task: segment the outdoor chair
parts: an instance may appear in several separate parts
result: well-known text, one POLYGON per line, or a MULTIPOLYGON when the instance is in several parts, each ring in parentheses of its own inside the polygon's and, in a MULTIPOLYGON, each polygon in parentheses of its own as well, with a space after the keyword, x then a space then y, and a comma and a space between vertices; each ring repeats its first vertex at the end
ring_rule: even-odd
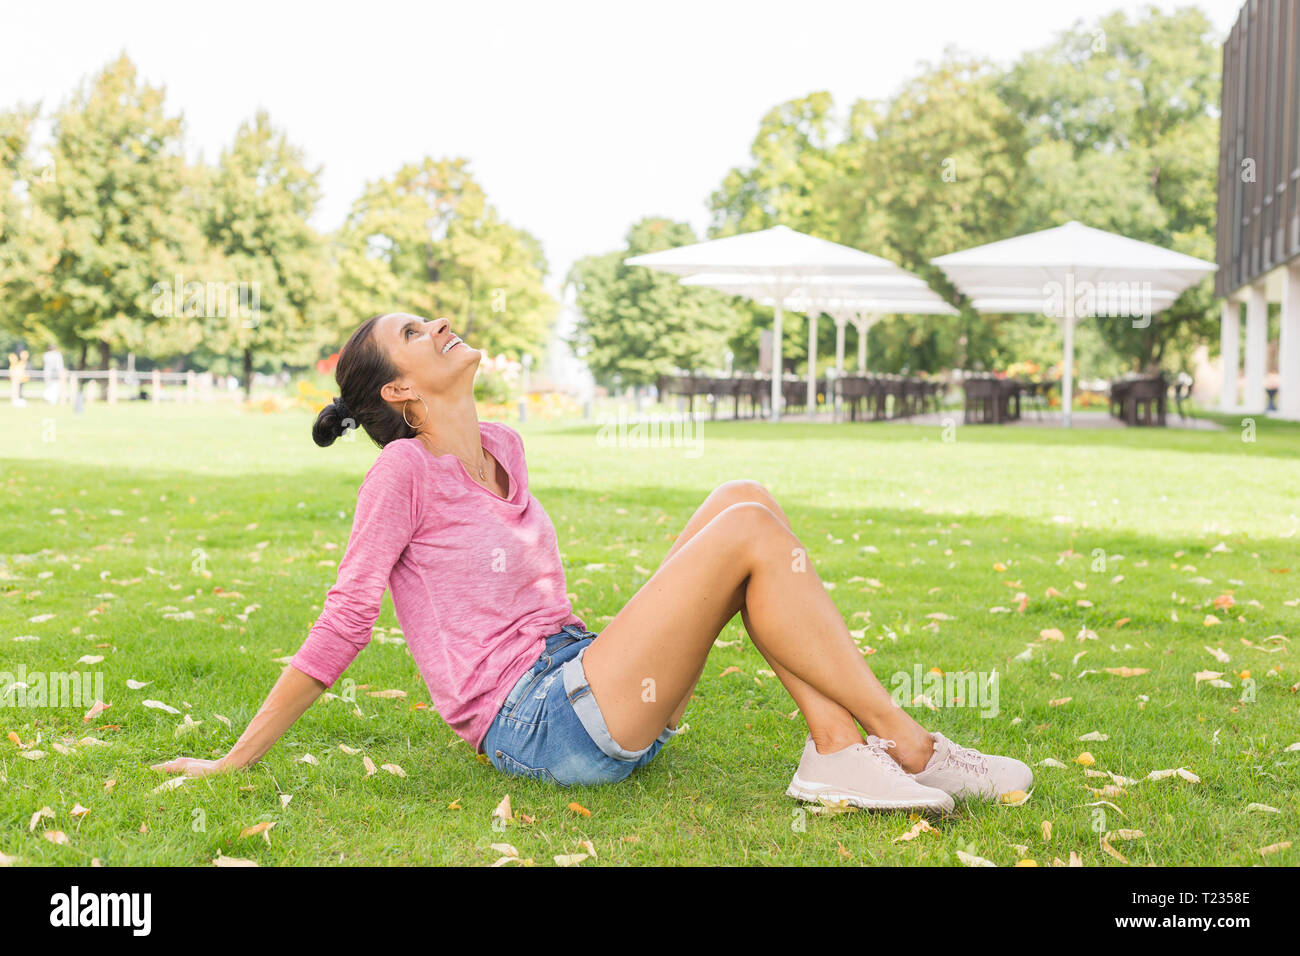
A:
POLYGON ((924 413, 924 402, 926 391, 926 383, 919 379, 906 379, 902 384, 903 403, 902 412, 902 417, 909 417, 924 413))
POLYGON ((1021 419, 1021 402, 1022 386, 1019 381, 1012 379, 995 379, 999 396, 997 424, 1006 421, 1015 421, 1021 419))
POLYGON ((739 378, 717 378, 712 381, 713 391, 715 398, 713 413, 713 419, 717 418, 717 408, 724 398, 731 398, 733 402, 733 420, 739 418, 740 397, 743 383, 739 378))
POLYGON ((836 384, 841 401, 848 408, 850 421, 856 421, 860 405, 865 401, 867 394, 867 379, 862 376, 845 376, 837 379, 836 384))
POLYGON ((1120 419, 1124 419, 1124 410, 1128 395, 1135 380, 1131 377, 1122 377, 1111 382, 1109 397, 1109 411, 1112 416, 1120 419))
POLYGON ((1020 406, 1021 384, 1012 379, 1000 379, 990 376, 977 376, 965 379, 963 383, 965 394, 964 420, 968 423, 984 423, 999 424, 1020 419, 1020 406))
POLYGON ((964 422, 968 424, 990 423, 995 421, 995 411, 997 395, 996 380, 991 377, 978 376, 966 378, 963 382, 964 400, 964 422))

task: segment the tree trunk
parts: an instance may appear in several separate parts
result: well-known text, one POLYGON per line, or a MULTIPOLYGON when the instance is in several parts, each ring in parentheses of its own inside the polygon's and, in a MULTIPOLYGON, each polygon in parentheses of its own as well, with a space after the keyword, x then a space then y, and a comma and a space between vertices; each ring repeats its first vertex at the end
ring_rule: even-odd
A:
POLYGON ((475 320, 472 297, 468 305, 466 322, 462 333, 464 337, 469 337, 473 328, 475 320))
POLYGON ((1156 373, 1163 353, 1162 342, 1155 334, 1156 324, 1154 319, 1144 335, 1144 358, 1146 373, 1152 375, 1156 373))
POLYGON ((251 394, 253 367, 252 352, 250 348, 246 348, 243 353, 244 387, 244 393, 245 401, 251 400, 251 394))
POLYGON ((85 371, 87 367, 88 343, 83 340, 80 349, 80 354, 77 365, 78 371, 85 371))
POLYGON ((426 246, 426 278, 430 286, 436 286, 439 279, 439 263, 435 256, 436 249, 431 243, 426 246))
POLYGON ((111 350, 108 342, 102 340, 98 343, 100 356, 100 367, 104 370, 108 370, 111 357, 111 350))

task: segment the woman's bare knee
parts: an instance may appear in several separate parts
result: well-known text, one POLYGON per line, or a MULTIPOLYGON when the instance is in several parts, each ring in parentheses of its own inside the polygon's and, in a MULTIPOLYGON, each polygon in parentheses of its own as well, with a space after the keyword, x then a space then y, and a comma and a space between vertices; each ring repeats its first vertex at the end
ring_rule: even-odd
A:
POLYGON ((711 495, 716 501, 724 506, 749 501, 761 501, 767 493, 758 482, 745 479, 738 479, 724 482, 715 488, 711 495))
POLYGON ((788 519, 771 494, 760 482, 749 479, 737 479, 722 483, 714 493, 730 504, 754 502, 762 505, 771 511, 787 528, 791 527, 788 519))
POLYGON ((742 501, 725 508, 710 522, 738 542, 746 556, 752 558, 770 553, 773 542, 779 539, 797 542, 784 521, 765 505, 752 501, 742 501))

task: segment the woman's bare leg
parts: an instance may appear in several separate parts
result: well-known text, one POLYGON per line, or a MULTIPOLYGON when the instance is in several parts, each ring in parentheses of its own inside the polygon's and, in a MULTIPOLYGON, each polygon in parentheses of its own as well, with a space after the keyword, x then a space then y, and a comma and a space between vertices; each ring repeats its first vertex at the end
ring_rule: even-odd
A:
MULTIPOLYGON (((851 713, 798 678, 785 668, 755 640, 744 598, 744 585, 737 589, 735 603, 751 639, 796 703, 807 724, 819 752, 830 753, 861 742, 863 738, 851 713)), ((723 510, 733 504, 750 501, 764 505, 778 517, 788 530, 791 526, 789 519, 765 487, 755 481, 737 480, 726 482, 715 489, 697 510, 670 548, 661 565, 673 557, 688 540, 723 510)), ((688 705, 703 669, 702 663, 701 669, 670 717, 667 726, 676 729, 688 705)))
POLYGON ((791 560, 803 548, 798 539, 770 509, 752 501, 725 507, 653 575, 588 648, 584 658, 586 674, 612 737, 627 749, 641 749, 655 740, 696 680, 714 640, 735 612, 737 591, 742 587, 750 632, 780 666, 847 711, 873 733, 896 740, 898 763, 913 773, 923 768, 934 748, 930 736, 895 703, 868 667, 815 571, 807 561, 791 560))

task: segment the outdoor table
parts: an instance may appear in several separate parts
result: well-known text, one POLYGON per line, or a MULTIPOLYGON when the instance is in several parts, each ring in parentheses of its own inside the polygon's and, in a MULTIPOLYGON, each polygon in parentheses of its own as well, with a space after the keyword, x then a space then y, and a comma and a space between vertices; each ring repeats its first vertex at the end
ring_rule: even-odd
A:
POLYGON ((1161 373, 1154 376, 1125 376, 1111 382, 1110 395, 1110 414, 1120 418, 1129 426, 1144 425, 1166 426, 1168 379, 1161 373))
POLYGON ((984 423, 999 424, 1020 419, 1022 383, 1014 379, 1001 379, 991 376, 979 376, 966 379, 963 383, 965 398, 964 420, 968 423, 984 423))

